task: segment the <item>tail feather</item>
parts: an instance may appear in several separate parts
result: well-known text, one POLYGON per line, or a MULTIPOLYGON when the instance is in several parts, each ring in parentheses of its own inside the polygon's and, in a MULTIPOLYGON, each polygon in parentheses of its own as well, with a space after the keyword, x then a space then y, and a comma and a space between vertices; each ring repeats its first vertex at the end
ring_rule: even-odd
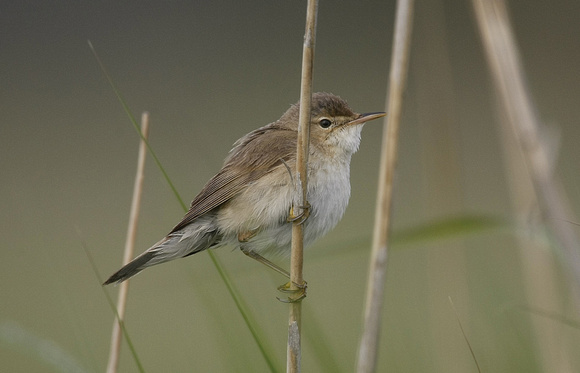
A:
POLYGON ((210 247, 220 246, 221 237, 213 225, 202 222, 195 225, 188 226, 182 230, 172 233, 124 266, 108 278, 103 284, 120 283, 128 279, 148 267, 194 254, 210 247))
POLYGON ((120 283, 139 273, 141 271, 149 266, 148 264, 155 255, 155 253, 150 251, 146 251, 141 255, 136 258, 124 266, 108 278, 102 285, 107 285, 113 283, 120 283))

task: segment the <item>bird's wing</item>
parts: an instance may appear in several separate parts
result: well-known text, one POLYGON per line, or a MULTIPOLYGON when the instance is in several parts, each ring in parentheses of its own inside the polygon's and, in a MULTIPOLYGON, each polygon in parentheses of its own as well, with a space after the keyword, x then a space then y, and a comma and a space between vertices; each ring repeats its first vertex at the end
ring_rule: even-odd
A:
POLYGON ((228 201, 240 193, 251 183, 257 180, 277 167, 286 167, 282 164, 292 158, 296 151, 296 131, 279 128, 274 123, 256 130, 245 136, 236 142, 220 172, 213 177, 193 200, 189 210, 180 223, 176 225, 170 233, 173 233, 185 227, 199 217, 228 201))

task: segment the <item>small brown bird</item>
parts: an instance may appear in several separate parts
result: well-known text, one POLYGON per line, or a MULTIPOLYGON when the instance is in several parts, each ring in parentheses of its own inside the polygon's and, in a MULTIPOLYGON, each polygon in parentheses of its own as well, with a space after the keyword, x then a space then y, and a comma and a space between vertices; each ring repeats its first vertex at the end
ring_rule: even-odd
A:
MULTIPOLYGON (((291 210, 295 189, 291 171, 296 168, 296 149, 299 112, 299 104, 294 104, 288 109, 279 120, 253 131, 236 141, 221 170, 205 186, 192 202, 188 213, 164 238, 112 275, 104 284, 119 283, 133 276, 148 267, 228 244, 238 246, 246 254, 286 274, 260 255, 267 252, 290 253, 292 224, 291 210)), ((352 111, 343 99, 329 93, 314 93, 312 99, 310 146, 308 164, 308 186, 309 216, 304 222, 304 241, 305 247, 335 227, 345 212, 350 195, 350 163, 352 154, 358 150, 362 128, 365 122, 387 115, 381 112, 377 113, 359 114, 352 111)))

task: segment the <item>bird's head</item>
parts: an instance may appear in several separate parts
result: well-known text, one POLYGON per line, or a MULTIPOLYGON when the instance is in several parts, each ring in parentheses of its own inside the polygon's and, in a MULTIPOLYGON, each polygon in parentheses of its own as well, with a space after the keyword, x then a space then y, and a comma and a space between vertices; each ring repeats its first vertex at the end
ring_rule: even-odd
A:
MULTIPOLYGON (((311 145, 327 148, 336 148, 351 154, 357 151, 360 143, 360 134, 364 124, 368 121, 382 117, 387 114, 383 112, 379 112, 360 114, 352 111, 345 100, 333 94, 321 92, 312 95, 312 100, 310 134, 311 145)), ((290 108, 282 117, 280 120, 287 125, 291 126, 293 130, 298 130, 298 121, 300 109, 299 102, 290 108)))

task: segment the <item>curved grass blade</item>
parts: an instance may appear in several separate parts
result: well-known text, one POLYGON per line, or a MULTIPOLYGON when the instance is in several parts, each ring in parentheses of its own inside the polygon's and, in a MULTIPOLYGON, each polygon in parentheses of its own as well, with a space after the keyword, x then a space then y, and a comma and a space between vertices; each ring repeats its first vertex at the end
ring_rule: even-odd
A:
MULTIPOLYGON (((130 337, 125 325, 124 321, 120 319, 116 306, 114 302, 107 291, 102 285, 101 287, 109 305, 113 312, 120 326, 136 364, 138 369, 141 373, 145 372, 145 371, 130 337)), ((95 262, 84 242, 81 240, 82 246, 89 261, 91 266, 99 285, 103 283, 102 277, 99 272, 95 262)))
MULTIPOLYGON (((227 272, 217 257, 210 250, 206 250, 224 283, 227 289, 259 348, 262 355, 271 371, 277 371, 274 357, 272 353, 268 351, 267 344, 264 340, 263 335, 254 319, 245 305, 239 292, 234 286, 227 272)), ((141 138, 145 142, 150 153, 155 162, 184 211, 187 211, 187 206, 184 202, 148 141, 144 138, 139 125, 121 94, 90 41, 88 41, 89 46, 103 73, 133 125, 141 138)))
POLYGON ((464 216, 442 218, 431 222, 407 229, 398 231, 393 234, 393 245, 399 245, 416 243, 421 242, 432 242, 444 239, 459 237, 501 227, 508 225, 504 221, 496 217, 472 215, 462 215, 464 216))
POLYGON ((150 153, 158 167, 178 201, 184 210, 188 208, 178 193, 176 188, 169 177, 156 154, 151 147, 148 141, 142 133, 140 126, 130 110, 128 106, 104 65, 90 41, 88 41, 89 47, 93 54, 108 82, 118 99, 140 137, 145 143, 150 153))
POLYGON ((309 346, 314 352, 313 357, 319 361, 320 365, 328 372, 340 373, 346 371, 345 368, 340 365, 336 358, 336 354, 332 351, 328 343, 324 343, 330 340, 323 329, 320 326, 321 324, 312 311, 305 303, 305 312, 309 316, 304 320, 307 327, 303 330, 303 339, 307 341, 309 346))
POLYGON ((474 351, 471 345, 463 327, 460 319, 454 304, 450 295, 448 298, 455 315, 462 334, 471 354, 472 357, 479 373, 481 373, 481 369, 478 362, 474 351))
MULTIPOLYGON (((456 217, 445 217, 437 219, 427 223, 404 229, 397 230, 392 233, 392 250, 401 250, 411 245, 435 243, 442 240, 466 237, 467 236, 495 230, 502 228, 513 228, 509 223, 500 218, 482 215, 465 215, 456 217)), ((370 242, 368 235, 358 235, 343 239, 338 242, 332 242, 332 255, 353 253, 353 250, 368 250, 368 246, 370 242)), ((323 247, 319 250, 312 250, 311 258, 315 259, 329 255, 329 251, 323 247)))

